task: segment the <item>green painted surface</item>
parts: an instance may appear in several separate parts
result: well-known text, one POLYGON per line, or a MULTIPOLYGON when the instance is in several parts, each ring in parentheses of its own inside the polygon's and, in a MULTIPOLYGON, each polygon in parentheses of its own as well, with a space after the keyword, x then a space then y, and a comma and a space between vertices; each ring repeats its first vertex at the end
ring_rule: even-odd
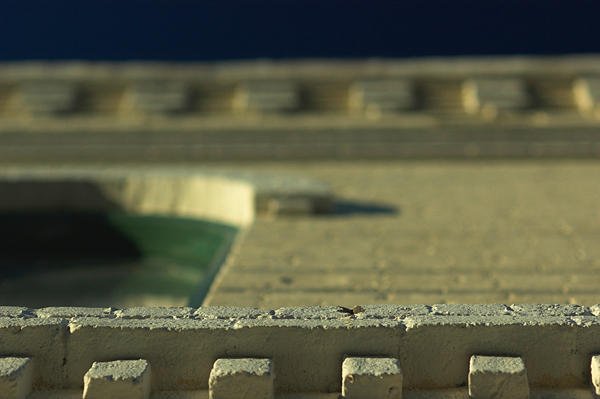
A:
POLYGON ((212 261, 224 247, 228 247, 236 231, 233 227, 198 220, 152 216, 139 216, 122 213, 112 213, 107 216, 110 223, 135 243, 142 255, 137 272, 127 277, 116 288, 114 292, 121 295, 140 293, 154 295, 167 295, 191 297, 195 290, 204 278, 212 261))
POLYGON ((189 304, 198 305, 207 287, 206 280, 212 278, 220 260, 228 250, 237 228, 198 220, 157 216, 132 215, 121 212, 102 213, 52 212, 0 214, 0 225, 4 227, 5 237, 0 244, 0 305, 24 305, 32 307, 55 306, 180 306, 189 304))

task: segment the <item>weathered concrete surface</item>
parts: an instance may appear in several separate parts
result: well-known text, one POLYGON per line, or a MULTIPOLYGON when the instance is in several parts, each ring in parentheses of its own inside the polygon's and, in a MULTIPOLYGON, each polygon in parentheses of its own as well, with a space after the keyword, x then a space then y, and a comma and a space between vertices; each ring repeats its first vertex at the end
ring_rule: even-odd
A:
POLYGON ((33 363, 30 358, 4 357, 0 357, 0 397, 8 399, 23 399, 28 395, 32 388, 33 363))
POLYGON ((526 367, 522 359, 518 357, 484 356, 472 356, 470 360, 469 373, 469 396, 475 399, 529 399, 530 395, 530 391, 528 383, 526 367))
POLYGON ((63 364, 67 357, 66 342, 68 333, 65 319, 55 318, 37 318, 27 315, 21 316, 0 317, 0 356, 13 357, 31 357, 33 361, 33 388, 41 388, 46 387, 61 388, 65 387, 66 377, 63 372, 63 364))
MULTIPOLYGON (((451 390, 468 385, 469 360, 473 355, 521 357, 526 365, 528 380, 532 391, 551 390, 553 395, 562 390, 589 389, 597 377, 592 358, 600 352, 600 317, 593 314, 591 308, 571 305, 492 306, 482 304, 473 306, 463 305, 417 306, 374 305, 351 309, 336 307, 283 308, 275 310, 207 308, 197 315, 190 315, 187 309, 164 309, 155 313, 151 309, 115 310, 95 316, 54 319, 36 315, 38 311, 15 308, 15 316, 3 318, 0 327, 0 356, 33 358, 33 390, 84 390, 84 378, 95 362, 110 362, 121 359, 146 359, 152 366, 152 388, 154 392, 208 390, 211 371, 217 359, 252 358, 272 359, 277 376, 273 387, 275 394, 342 393, 343 361, 348 358, 396 358, 402 371, 404 391, 428 391, 451 390), (52 323, 63 326, 62 339, 55 342, 56 330, 41 327, 52 323), (114 316, 118 313, 153 317, 127 319, 114 316), (180 319, 182 311, 188 315, 180 319)), ((80 309, 79 314, 94 313, 95 309, 80 309)), ((456 391, 448 391, 451 398, 456 391)))
POLYGON ((216 359, 246 357, 273 358, 277 375, 274 387, 276 392, 306 392, 310 391, 329 392, 341 391, 341 366, 344 354, 380 356, 397 356, 399 339, 402 329, 398 323, 390 320, 358 321, 348 324, 344 317, 335 320, 269 319, 148 319, 138 320, 116 319, 78 318, 70 320, 69 353, 66 369, 70 385, 76 387, 83 383, 83 377, 94 361, 108 361, 115 358, 145 358, 152 364, 154 377, 152 381, 153 389, 168 390, 207 389, 211 369, 216 359), (298 378, 299 374, 306 374, 307 378, 298 378))
POLYGON ((399 362, 394 358, 378 358, 356 357, 347 357, 342 365, 342 397, 349 399, 369 399, 373 397, 391 399, 402 399, 402 384, 403 380, 399 362))
POLYGON ((273 382, 275 375, 273 367, 272 359, 243 358, 241 359, 219 359, 215 361, 209 379, 209 385, 210 399, 243 399, 247 398, 266 399, 273 399, 273 382))
POLYGON ((108 362, 95 362, 90 369, 84 376, 84 384, 83 399, 104 399, 109 397, 116 399, 148 399, 150 394, 151 378, 151 367, 147 360, 140 359, 138 360, 120 360, 108 362))
POLYGON ((212 305, 253 306, 267 308, 325 304, 352 307, 358 304, 515 303, 596 304, 600 297, 600 168, 595 160, 509 161, 397 161, 297 162, 252 164, 253 170, 299 174, 329 183, 337 197, 337 214, 306 218, 257 219, 232 264, 221 272, 206 303, 212 305))

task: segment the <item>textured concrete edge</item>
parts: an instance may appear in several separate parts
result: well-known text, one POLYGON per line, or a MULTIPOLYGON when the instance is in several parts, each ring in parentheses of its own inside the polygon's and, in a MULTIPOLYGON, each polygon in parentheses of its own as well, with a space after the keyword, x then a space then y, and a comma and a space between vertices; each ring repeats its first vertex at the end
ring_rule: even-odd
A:
POLYGON ((55 389, 82 389, 84 376, 94 362, 136 359, 148 359, 154 371, 152 385, 153 391, 207 389, 213 363, 220 358, 272 358, 277 376, 274 383, 275 392, 341 392, 341 367, 345 356, 389 357, 398 359, 404 376, 404 389, 435 389, 467 385, 469 359, 474 355, 521 357, 526 364, 529 382, 532 387, 551 389, 585 387, 592 381, 590 366, 592 357, 600 353, 600 306, 527 304, 510 306, 493 304, 489 305, 363 305, 350 309, 334 306, 323 306, 272 310, 234 307, 102 309, 90 308, 58 308, 30 309, 22 307, 0 307, 0 356, 30 357, 35 360, 34 386, 55 389))
POLYGON ((251 319, 278 320, 384 320, 404 321, 420 317, 426 317, 432 319, 440 317, 467 317, 484 320, 493 325, 495 320, 503 320, 523 318, 530 320, 569 320, 580 317, 600 320, 600 304, 589 307, 569 304, 514 304, 509 306, 504 304, 443 304, 427 305, 421 304, 405 305, 380 304, 382 305, 358 305, 351 309, 339 306, 283 307, 275 310, 250 307, 206 306, 197 308, 187 307, 143 307, 120 309, 113 308, 67 307, 50 307, 38 309, 16 306, 0 306, 0 317, 20 320, 57 318, 69 320, 83 317, 102 319, 157 319, 224 320, 234 321, 251 319))
POLYGON ((175 70, 181 78, 202 76, 208 79, 228 79, 284 78, 300 76, 306 78, 315 76, 324 77, 352 77, 358 74, 378 77, 383 73, 392 76, 401 76, 417 74, 437 74, 443 76, 462 75, 473 72, 494 74, 521 73, 537 73, 541 70, 546 73, 564 72, 575 73, 585 72, 589 73, 600 72, 599 54, 575 54, 567 56, 507 56, 431 57, 404 59, 333 60, 321 59, 293 60, 249 60, 206 63, 132 62, 124 63, 67 61, 45 62, 5 62, 0 64, 0 74, 14 79, 57 78, 87 78, 91 76, 98 78, 116 77, 123 78, 163 78, 171 75, 175 70))

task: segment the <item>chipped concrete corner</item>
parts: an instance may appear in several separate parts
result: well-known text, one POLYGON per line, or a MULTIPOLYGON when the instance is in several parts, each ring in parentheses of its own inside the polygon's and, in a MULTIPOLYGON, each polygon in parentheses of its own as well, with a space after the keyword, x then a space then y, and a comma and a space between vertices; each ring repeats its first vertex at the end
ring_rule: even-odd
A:
MULTIPOLYGON (((597 307, 590 308, 574 305, 499 305, 446 305, 428 306, 364 305, 356 308, 359 312, 337 306, 324 306, 271 310, 229 307, 100 309, 92 308, 74 308, 32 309, 13 307, 0 307, 0 356, 7 358, 33 358, 33 375, 29 389, 83 391, 86 374, 90 375, 95 364, 125 360, 147 362, 152 371, 150 386, 153 394, 164 392, 208 392, 211 373, 218 374, 219 359, 268 359, 268 373, 249 373, 243 368, 231 371, 231 376, 241 375, 269 398, 270 384, 275 395, 342 392, 342 364, 346 358, 382 358, 397 359, 403 390, 413 392, 424 390, 463 389, 469 382, 471 356, 489 356, 519 358, 526 367, 526 378, 531 389, 585 389, 590 392, 597 379, 592 359, 600 352, 600 313, 597 307)), ((5 383, 8 376, 3 367, 0 382, 5 383)), ((485 372, 477 383, 487 385, 485 372)), ((498 378, 493 370, 489 378, 498 378)))

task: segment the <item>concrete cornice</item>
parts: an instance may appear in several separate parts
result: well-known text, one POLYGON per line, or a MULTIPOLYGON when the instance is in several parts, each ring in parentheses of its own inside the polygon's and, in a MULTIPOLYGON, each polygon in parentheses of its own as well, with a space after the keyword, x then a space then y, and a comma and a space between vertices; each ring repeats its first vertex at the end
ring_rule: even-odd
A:
POLYGON ((440 305, 428 306, 364 305, 349 309, 333 306, 268 310, 230 307, 101 309, 91 308, 59 308, 33 309, 14 307, 0 307, 0 355, 34 358, 35 367, 33 385, 35 389, 82 389, 85 374, 94 362, 134 359, 146 359, 152 367, 152 392, 191 390, 207 390, 210 371, 217 358, 272 358, 276 375, 274 386, 276 394, 341 392, 341 364, 345 356, 387 356, 399 359, 406 391, 456 388, 467 384, 469 358, 474 355, 522 357, 526 365, 531 389, 583 389, 591 383, 590 364, 593 355, 600 353, 600 309, 596 306, 590 308, 573 305, 491 305, 440 305))
POLYGON ((107 63, 71 62, 24 62, 0 64, 0 162, 36 161, 127 160, 184 160, 356 158, 514 156, 599 156, 597 130, 600 125, 600 55, 573 55, 561 57, 472 57, 413 59, 239 61, 197 64, 138 62, 107 63))

